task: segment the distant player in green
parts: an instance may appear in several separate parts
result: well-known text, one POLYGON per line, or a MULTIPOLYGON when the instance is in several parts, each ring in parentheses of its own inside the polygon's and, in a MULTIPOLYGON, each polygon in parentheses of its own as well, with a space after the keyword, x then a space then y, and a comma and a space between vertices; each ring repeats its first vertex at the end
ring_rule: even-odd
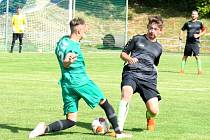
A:
POLYGON ((195 10, 193 10, 192 13, 191 18, 192 16, 192 20, 189 21, 184 24, 181 30, 179 37, 180 40, 182 40, 182 32, 186 30, 187 30, 186 45, 185 44, 184 56, 182 57, 181 68, 180 73, 184 73, 184 67, 186 63, 188 56, 194 55, 197 63, 198 74, 202 74, 201 61, 199 57, 199 48, 200 50, 199 42, 200 44, 199 40, 200 36, 201 36, 206 33, 206 29, 203 23, 199 20, 198 19, 198 12, 195 10))
POLYGON ((74 18, 70 23, 71 32, 70 36, 65 36, 60 39, 57 44, 55 51, 56 56, 60 66, 62 77, 60 81, 61 82, 62 94, 64 105, 63 110, 64 108, 64 115, 66 115, 66 119, 57 121, 48 125, 43 122, 39 123, 33 131, 29 134, 29 138, 34 138, 43 134, 63 130, 69 128, 75 125, 77 121, 77 116, 79 101, 82 98, 91 108, 95 108, 98 104, 103 109, 115 132, 113 136, 117 138, 131 137, 133 135, 122 133, 119 129, 115 112, 113 108, 105 97, 103 93, 96 84, 92 81, 90 79, 86 72, 83 53, 81 52, 80 45, 80 41, 85 35, 87 28, 84 20, 80 18, 74 18))

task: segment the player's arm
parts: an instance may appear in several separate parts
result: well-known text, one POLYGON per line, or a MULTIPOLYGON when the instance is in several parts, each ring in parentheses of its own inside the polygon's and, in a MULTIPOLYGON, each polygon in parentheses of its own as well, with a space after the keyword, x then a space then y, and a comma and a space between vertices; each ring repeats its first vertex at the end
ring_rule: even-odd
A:
POLYGON ((129 55, 125 52, 122 52, 120 56, 121 58, 121 59, 130 64, 133 64, 138 62, 138 59, 136 58, 134 58, 129 55))
POLYGON ((13 32, 16 32, 15 21, 15 16, 13 14, 12 21, 12 28, 13 32))
POLYGON ((155 66, 158 66, 159 62, 162 52, 161 52, 159 56, 156 58, 154 62, 155 66))
POLYGON ((130 40, 129 40, 122 51, 121 55, 120 53, 120 58, 127 63, 132 64, 136 63, 137 61, 138 63, 138 59, 136 58, 134 58, 129 55, 132 50, 133 50, 135 43, 134 38, 130 40))
POLYGON ((13 14, 12 20, 13 21, 11 22, 13 27, 14 23, 15 18, 13 14))
POLYGON ((186 22, 181 29, 180 33, 179 34, 179 40, 182 40, 183 36, 183 33, 186 29, 187 31, 188 26, 188 22, 186 22))
POLYGON ((201 31, 198 35, 197 33, 197 36, 194 38, 197 38, 205 34, 206 32, 206 27, 204 26, 202 26, 201 31))
POLYGON ((197 38, 198 38, 206 33, 206 28, 202 23, 201 25, 201 29, 199 34, 194 34, 194 37, 197 38))
POLYGON ((181 30, 179 34, 179 40, 182 40, 183 36, 183 31, 181 30))
POLYGON ((64 59, 63 61, 63 65, 66 69, 67 68, 73 63, 77 60, 77 54, 73 53, 67 53, 67 54, 64 59))
POLYGON ((27 24, 27 20, 25 15, 24 14, 23 20, 23 24, 26 25, 27 24))

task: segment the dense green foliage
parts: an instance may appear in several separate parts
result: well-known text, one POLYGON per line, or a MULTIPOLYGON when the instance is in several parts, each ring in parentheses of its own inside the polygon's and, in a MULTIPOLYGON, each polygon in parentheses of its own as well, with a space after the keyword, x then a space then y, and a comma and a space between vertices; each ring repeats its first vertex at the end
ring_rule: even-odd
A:
POLYGON ((129 3, 131 6, 136 4, 139 5, 143 5, 153 7, 157 7, 167 9, 172 9, 170 8, 180 11, 191 11, 195 9, 198 10, 201 16, 210 16, 210 0, 178 0, 180 1, 172 0, 129 0, 129 3))
MULTIPOLYGON (((199 12, 201 16, 209 17, 210 15, 210 0, 172 0, 129 0, 130 7, 131 6, 136 5, 136 4, 141 6, 142 5, 152 7, 166 8, 170 9, 172 8, 179 11, 191 11, 195 9, 197 9, 199 12)), ((11 12, 14 12, 16 6, 18 5, 22 7, 24 6, 28 6, 30 4, 34 4, 36 0, 16 0, 12 1, 10 0, 10 8, 9 8, 11 12)), ((63 3, 68 3, 68 1, 66 0, 51 0, 51 2, 55 3, 60 2, 61 6, 62 4, 63 3)), ((5 9, 1 11, 5 11, 6 5, 6 0, 3 0, 1 3, 1 7, 5 9)), ((65 4, 65 8, 68 8, 68 4, 65 4)), ((89 3, 93 3, 93 1, 88 1, 89 3)), ((116 1, 116 6, 119 2, 116 1)), ((115 2, 114 0, 113 2, 115 2)))
POLYGON ((197 0, 196 7, 197 7, 200 14, 200 15, 205 16, 206 16, 210 17, 210 0, 197 0))
MULTIPOLYGON (((22 7, 31 5, 35 4, 36 0, 9 0, 9 12, 14 13, 16 12, 16 7, 19 6, 17 7, 22 7)), ((4 13, 5 11, 6 13, 7 0, 2 0, 0 3, 0 14, 4 13)))

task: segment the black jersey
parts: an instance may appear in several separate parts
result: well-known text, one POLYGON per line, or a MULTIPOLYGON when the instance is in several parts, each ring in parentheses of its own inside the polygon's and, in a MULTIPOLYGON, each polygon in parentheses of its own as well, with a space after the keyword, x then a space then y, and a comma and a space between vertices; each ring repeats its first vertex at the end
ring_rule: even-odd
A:
POLYGON ((159 63, 159 60, 162 53, 162 45, 157 42, 152 42, 148 39, 147 39, 146 35, 136 35, 138 36, 134 36, 131 40, 129 40, 122 51, 128 54, 132 57, 134 57, 138 59, 138 62, 134 64, 126 64, 123 69, 123 76, 128 74, 132 74, 133 75, 137 78, 141 80, 148 81, 148 80, 151 82, 156 84, 157 75, 157 71, 156 67, 159 63))
POLYGON ((202 28, 203 30, 204 26, 203 23, 199 20, 193 22, 191 19, 190 21, 186 22, 183 26, 181 30, 183 30, 181 31, 187 30, 187 43, 199 43, 199 38, 194 38, 194 34, 199 34, 202 28))

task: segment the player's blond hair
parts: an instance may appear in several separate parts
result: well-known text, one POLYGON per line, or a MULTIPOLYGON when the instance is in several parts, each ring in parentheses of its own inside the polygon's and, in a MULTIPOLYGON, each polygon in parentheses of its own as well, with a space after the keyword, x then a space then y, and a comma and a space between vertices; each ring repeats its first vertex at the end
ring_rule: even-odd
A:
POLYGON ((76 27, 79 25, 85 25, 85 23, 84 19, 78 17, 73 19, 70 21, 70 28, 72 34, 74 32, 78 29, 76 27))

